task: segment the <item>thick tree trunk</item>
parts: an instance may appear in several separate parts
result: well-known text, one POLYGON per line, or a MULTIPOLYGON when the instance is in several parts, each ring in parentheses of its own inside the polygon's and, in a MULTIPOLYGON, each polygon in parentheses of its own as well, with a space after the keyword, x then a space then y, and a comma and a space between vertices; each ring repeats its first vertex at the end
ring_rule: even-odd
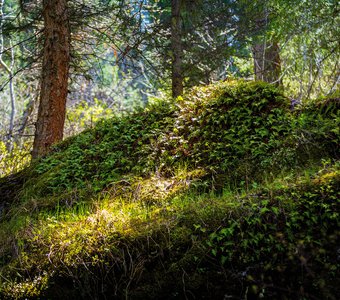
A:
POLYGON ((41 80, 40 101, 34 142, 32 156, 34 158, 45 155, 49 150, 52 144, 62 140, 65 117, 69 70, 70 54, 70 31, 68 15, 67 0, 43 0, 44 36, 45 40, 43 54, 43 62, 41 76, 41 80))
POLYGON ((172 0, 171 5, 171 40, 172 56, 173 54, 172 61, 172 96, 177 97, 183 93, 183 78, 182 61, 183 51, 181 38, 182 32, 182 22, 180 14, 181 10, 181 0, 172 0))
POLYGON ((255 78, 257 80, 261 80, 269 83, 273 83, 277 85, 281 85, 280 72, 281 74, 281 63, 278 42, 273 42, 268 44, 264 41, 264 42, 256 44, 253 47, 254 68, 255 78))

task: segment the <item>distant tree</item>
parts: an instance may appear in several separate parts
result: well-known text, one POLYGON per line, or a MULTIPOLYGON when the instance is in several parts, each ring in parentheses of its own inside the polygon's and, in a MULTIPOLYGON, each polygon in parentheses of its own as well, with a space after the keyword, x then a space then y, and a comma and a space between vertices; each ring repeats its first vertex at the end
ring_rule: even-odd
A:
POLYGON ((241 14, 239 16, 241 20, 239 30, 243 31, 246 39, 250 40, 253 60, 253 71, 255 80, 259 80, 278 85, 281 85, 281 65, 279 41, 277 34, 273 28, 273 20, 278 16, 272 0, 258 0, 250 2, 245 0, 246 1, 240 1, 241 14))
POLYGON ((340 49, 339 31, 340 25, 340 7, 338 1, 330 0, 303 1, 295 0, 259 0, 250 2, 246 0, 240 2, 242 13, 240 17, 243 29, 248 29, 247 37, 251 42, 254 65, 254 78, 283 86, 291 96, 300 99, 314 97, 330 93, 335 90, 340 78, 339 71, 340 57, 339 53, 340 49))
POLYGON ((209 83, 215 80, 224 79, 226 75, 226 65, 231 56, 236 54, 239 49, 243 47, 242 34, 238 29, 239 20, 237 16, 238 5, 233 0, 197 0, 193 1, 183 0, 164 0, 156 1, 148 1, 149 5, 145 7, 148 12, 148 25, 147 29, 149 33, 144 42, 145 46, 145 51, 150 59, 149 60, 156 70, 155 77, 160 78, 171 86, 172 95, 176 96, 182 93, 183 89, 203 83, 209 83))
MULTIPOLYGON (((278 86, 282 84, 280 77, 281 75, 281 67, 280 50, 279 46, 278 41, 274 38, 269 39, 265 33, 258 36, 254 35, 254 41, 252 47, 254 66, 254 71, 255 79, 278 85, 278 86)), ((266 31, 267 24, 268 20, 268 14, 265 10, 262 15, 261 13, 256 21, 255 21, 258 32, 262 33, 266 31)))
POLYGON ((312 98, 331 93, 338 88, 340 77, 339 69, 340 65, 340 5, 339 1, 333 0, 320 0, 310 1, 288 0, 270 0, 276 8, 276 17, 272 20, 271 31, 277 31, 281 44, 282 77, 285 88, 290 95, 300 100, 312 98))
POLYGON ((176 97, 180 96, 183 92, 183 68, 182 63, 183 56, 182 33, 182 19, 181 14, 182 0, 171 0, 171 39, 172 61, 172 96, 176 97))
POLYGON ((9 87, 10 101, 11 105, 10 116, 9 126, 7 135, 6 140, 6 146, 8 151, 11 151, 12 147, 13 138, 14 122, 16 111, 15 91, 14 88, 14 72, 13 72, 15 60, 14 55, 14 50, 12 46, 11 47, 12 41, 9 42, 10 54, 10 64, 6 63, 2 56, 5 52, 5 41, 3 33, 3 29, 5 20, 4 5, 4 0, 0 0, 0 70, 3 69, 8 76, 9 87))

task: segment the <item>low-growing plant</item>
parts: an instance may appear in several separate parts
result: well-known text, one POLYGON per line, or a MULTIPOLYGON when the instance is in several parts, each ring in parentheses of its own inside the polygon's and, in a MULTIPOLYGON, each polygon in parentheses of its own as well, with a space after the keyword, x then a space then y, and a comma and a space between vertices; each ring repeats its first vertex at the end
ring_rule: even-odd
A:
POLYGON ((29 165, 31 159, 30 155, 31 147, 30 142, 20 146, 16 143, 13 144, 11 151, 8 150, 4 142, 0 141, 0 178, 16 173, 23 169, 29 165))
POLYGON ((325 282, 336 282, 339 269, 337 255, 334 251, 339 237, 339 204, 340 194, 339 190, 340 176, 339 168, 334 170, 327 170, 324 175, 321 170, 318 175, 310 181, 307 177, 304 182, 275 190, 265 190, 250 196, 248 204, 237 211, 237 215, 231 215, 219 229, 209 235, 206 246, 211 251, 211 255, 227 270, 233 266, 234 272, 238 273, 239 279, 247 282, 254 289, 252 293, 257 295, 266 293, 266 298, 280 295, 282 287, 290 287, 284 292, 294 298, 308 297, 309 293, 317 294, 322 298, 334 297, 338 288, 325 282))

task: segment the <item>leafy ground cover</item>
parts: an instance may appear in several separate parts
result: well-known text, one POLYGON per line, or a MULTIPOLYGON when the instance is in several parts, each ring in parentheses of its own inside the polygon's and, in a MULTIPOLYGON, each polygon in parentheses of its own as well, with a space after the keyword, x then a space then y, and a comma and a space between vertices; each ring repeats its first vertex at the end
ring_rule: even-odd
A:
POLYGON ((196 88, 175 102, 158 102, 138 112, 100 122, 94 129, 88 130, 55 146, 52 153, 16 175, 0 180, 1 209, 0 216, 0 296, 6 299, 210 299, 239 299, 337 299, 339 280, 339 100, 336 96, 320 100, 291 112, 286 98, 271 85, 242 81, 229 81, 205 87, 196 88))

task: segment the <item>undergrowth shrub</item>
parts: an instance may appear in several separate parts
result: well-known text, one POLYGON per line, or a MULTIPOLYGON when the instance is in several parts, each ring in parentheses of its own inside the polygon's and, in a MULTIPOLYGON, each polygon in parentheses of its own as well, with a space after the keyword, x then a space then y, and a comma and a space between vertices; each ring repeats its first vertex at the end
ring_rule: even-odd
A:
POLYGON ((79 133, 85 129, 93 128, 98 121, 102 119, 113 117, 118 114, 113 109, 108 107, 106 104, 95 98, 94 98, 93 102, 94 103, 90 104, 84 100, 69 108, 68 108, 65 121, 64 132, 64 136, 71 136, 79 133))
POLYGON ((203 167, 209 170, 213 174, 224 174, 235 181, 242 179, 254 178, 263 171, 269 168, 282 167, 278 161, 277 153, 281 148, 287 135, 291 133, 289 112, 287 99, 277 90, 272 86, 264 83, 240 81, 236 82, 225 82, 210 86, 195 89, 177 103, 179 109, 176 114, 176 118, 173 130, 162 136, 160 147, 162 153, 161 160, 164 165, 171 166, 180 161, 186 161, 192 167, 203 167))
POLYGON ((149 156, 154 147, 153 143, 162 132, 166 131, 173 118, 173 106, 162 103, 153 105, 142 111, 129 115, 117 117, 99 122, 94 129, 85 131, 77 136, 72 137, 58 145, 54 146, 52 153, 38 162, 32 170, 32 180, 28 181, 26 185, 30 190, 26 198, 33 194, 37 196, 45 196, 67 190, 86 188, 90 190, 99 191, 110 183, 120 180, 121 175, 132 173, 139 174, 148 174, 151 169, 149 156))
POLYGON ((296 152, 302 156, 308 157, 312 156, 320 158, 326 155, 336 158, 340 157, 339 147, 340 141, 340 98, 335 96, 332 97, 317 99, 297 109, 294 113, 293 125, 296 139, 297 141, 297 145, 296 152))

